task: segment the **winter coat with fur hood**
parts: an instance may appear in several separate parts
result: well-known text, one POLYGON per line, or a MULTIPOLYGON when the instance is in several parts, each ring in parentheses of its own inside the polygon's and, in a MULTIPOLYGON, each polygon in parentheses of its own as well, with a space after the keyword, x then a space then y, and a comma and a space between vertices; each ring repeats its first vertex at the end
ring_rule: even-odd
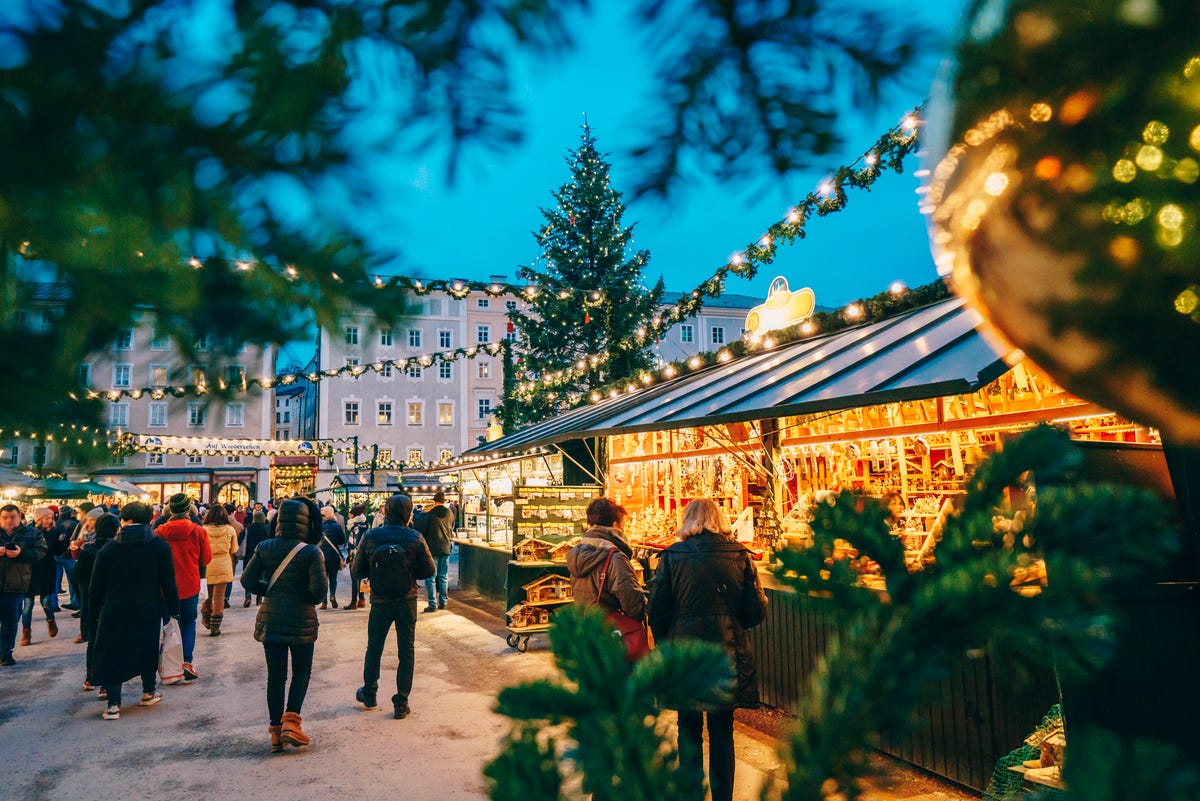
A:
POLYGON ((583 607, 598 605, 609 611, 618 610, 636 620, 644 620, 646 607, 645 593, 634 572, 631 564, 632 550, 621 531, 607 526, 592 526, 585 533, 583 539, 567 553, 567 565, 572 581, 573 594, 576 605, 583 607), (602 591, 601 578, 610 553, 612 557, 602 591))

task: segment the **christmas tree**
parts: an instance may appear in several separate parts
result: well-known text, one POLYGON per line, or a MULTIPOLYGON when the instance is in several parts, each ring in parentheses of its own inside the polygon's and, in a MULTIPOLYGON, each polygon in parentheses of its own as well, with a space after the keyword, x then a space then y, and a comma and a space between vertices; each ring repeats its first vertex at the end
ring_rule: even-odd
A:
POLYGON ((662 279, 649 291, 641 283, 650 252, 643 250, 627 255, 633 240, 633 226, 624 227, 622 195, 610 185, 610 164, 598 150, 589 125, 584 124, 579 148, 568 156, 572 180, 555 191, 556 207, 541 209, 546 224, 535 234, 545 268, 521 267, 521 276, 531 284, 526 309, 510 311, 510 320, 519 334, 520 350, 516 365, 515 387, 505 395, 503 417, 506 429, 547 418, 558 412, 560 404, 611 381, 635 377, 652 365, 652 354, 636 333, 655 312, 663 291, 662 279), (575 374, 577 379, 554 390, 518 394, 523 387, 561 372, 575 374))

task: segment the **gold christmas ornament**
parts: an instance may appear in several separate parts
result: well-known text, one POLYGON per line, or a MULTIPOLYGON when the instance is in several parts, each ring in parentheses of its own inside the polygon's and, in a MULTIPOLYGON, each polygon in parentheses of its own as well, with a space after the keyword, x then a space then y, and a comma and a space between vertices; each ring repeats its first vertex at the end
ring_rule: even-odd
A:
POLYGON ((995 335, 1019 348, 1069 390, 1163 431, 1165 439, 1200 446, 1200 371, 1192 354, 1200 353, 1200 244, 1198 240, 1200 155, 1200 5, 1192 0, 1069 0, 1008 0, 978 5, 959 48, 953 76, 945 82, 946 109, 930 111, 930 152, 943 156, 931 170, 923 211, 930 216, 933 252, 940 272, 979 310, 995 335))

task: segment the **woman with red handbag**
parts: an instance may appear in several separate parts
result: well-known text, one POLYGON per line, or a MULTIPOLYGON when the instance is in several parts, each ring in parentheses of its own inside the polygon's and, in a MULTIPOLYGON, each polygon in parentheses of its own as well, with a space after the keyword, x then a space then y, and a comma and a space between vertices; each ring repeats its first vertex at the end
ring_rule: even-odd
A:
POLYGON ((679 710, 680 769, 703 774, 702 743, 706 715, 709 740, 709 782, 713 801, 732 801, 734 776, 733 709, 759 706, 755 661, 746 631, 762 622, 767 602, 747 547, 732 539, 730 526, 719 506, 710 499, 695 499, 685 506, 677 542, 662 552, 651 590, 647 616, 656 640, 695 639, 720 644, 730 656, 736 672, 734 695, 726 706, 679 710))
POLYGON ((622 531, 627 510, 608 498, 597 498, 590 503, 586 511, 588 527, 579 543, 568 552, 567 564, 572 580, 573 597, 576 605, 582 607, 599 606, 607 612, 609 620, 621 635, 626 648, 627 659, 632 662, 649 651, 647 632, 644 625, 645 611, 645 592, 632 567, 632 550, 622 531))

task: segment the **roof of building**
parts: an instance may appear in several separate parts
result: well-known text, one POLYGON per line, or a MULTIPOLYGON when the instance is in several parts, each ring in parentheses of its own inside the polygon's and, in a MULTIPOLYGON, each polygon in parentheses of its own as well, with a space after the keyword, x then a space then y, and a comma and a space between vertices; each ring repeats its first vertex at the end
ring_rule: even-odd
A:
MULTIPOLYGON (((753 296, 729 293, 725 293, 716 298, 707 298, 704 302, 704 308, 744 309, 748 310, 763 303, 765 299, 753 296)), ((686 293, 674 292, 664 292, 661 301, 665 305, 673 305, 686 296, 686 293)))

